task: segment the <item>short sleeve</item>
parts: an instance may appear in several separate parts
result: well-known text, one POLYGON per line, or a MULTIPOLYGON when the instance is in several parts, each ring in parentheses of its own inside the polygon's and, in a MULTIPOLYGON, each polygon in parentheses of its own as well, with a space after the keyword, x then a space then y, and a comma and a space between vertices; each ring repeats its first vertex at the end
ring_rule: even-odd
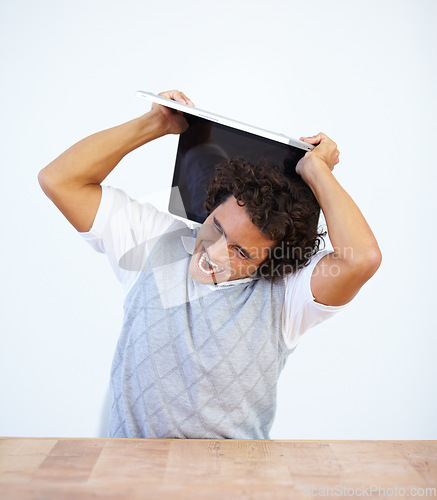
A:
POLYGON ((140 202, 129 197, 127 193, 120 189, 109 186, 102 186, 102 197, 91 229, 87 232, 79 232, 82 238, 96 251, 105 254, 117 278, 122 284, 126 293, 130 290, 140 273, 151 250, 158 237, 166 231, 174 219, 171 215, 157 210, 154 206, 146 202, 140 202))
POLYGON ((312 327, 331 317, 349 304, 334 306, 329 306, 316 302, 311 290, 311 277, 316 264, 325 256, 332 252, 332 250, 325 250, 317 253, 310 261, 308 265, 297 272, 286 277, 286 284, 285 299, 283 311, 283 324, 284 340, 288 348, 292 348, 296 346, 305 332, 312 327))

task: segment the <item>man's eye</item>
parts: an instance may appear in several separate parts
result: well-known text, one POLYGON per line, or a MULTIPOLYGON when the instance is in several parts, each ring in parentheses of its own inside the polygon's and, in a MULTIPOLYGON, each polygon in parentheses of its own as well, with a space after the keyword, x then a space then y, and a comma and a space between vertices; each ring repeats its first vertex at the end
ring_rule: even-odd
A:
POLYGON ((239 256, 241 258, 246 260, 248 258, 241 250, 237 248, 238 249, 236 249, 239 256))

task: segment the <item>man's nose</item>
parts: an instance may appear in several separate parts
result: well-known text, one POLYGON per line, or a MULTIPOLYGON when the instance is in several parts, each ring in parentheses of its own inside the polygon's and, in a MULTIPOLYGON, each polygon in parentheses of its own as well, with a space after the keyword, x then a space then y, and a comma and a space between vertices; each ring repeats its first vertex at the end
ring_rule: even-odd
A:
POLYGON ((207 251, 210 259, 217 263, 226 263, 229 259, 229 255, 227 243, 226 239, 224 235, 223 235, 214 242, 207 246, 207 251))

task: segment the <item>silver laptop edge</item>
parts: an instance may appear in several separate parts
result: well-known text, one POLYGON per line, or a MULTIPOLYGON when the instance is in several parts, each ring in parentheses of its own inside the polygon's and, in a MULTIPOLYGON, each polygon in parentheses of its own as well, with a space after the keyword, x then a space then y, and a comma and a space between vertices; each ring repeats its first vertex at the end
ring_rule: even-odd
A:
POLYGON ((144 91, 137 91, 136 95, 149 101, 184 112, 227 126, 241 130, 263 137, 308 151, 314 150, 314 146, 290 137, 284 135, 265 130, 261 128, 253 126, 231 119, 194 107, 171 100, 161 96, 156 95, 152 93, 144 91))

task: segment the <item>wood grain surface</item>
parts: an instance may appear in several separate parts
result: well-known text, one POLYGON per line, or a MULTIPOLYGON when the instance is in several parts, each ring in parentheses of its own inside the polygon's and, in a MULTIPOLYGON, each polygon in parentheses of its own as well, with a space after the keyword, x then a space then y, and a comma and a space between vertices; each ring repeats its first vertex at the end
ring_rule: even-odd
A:
POLYGON ((66 438, 6 438, 0 438, 0 499, 86 499, 90 498, 133 499, 190 499, 194 498, 225 499, 292 499, 326 497, 346 498, 357 497, 388 498, 437 498, 437 441, 314 441, 234 440, 193 440, 66 438))

